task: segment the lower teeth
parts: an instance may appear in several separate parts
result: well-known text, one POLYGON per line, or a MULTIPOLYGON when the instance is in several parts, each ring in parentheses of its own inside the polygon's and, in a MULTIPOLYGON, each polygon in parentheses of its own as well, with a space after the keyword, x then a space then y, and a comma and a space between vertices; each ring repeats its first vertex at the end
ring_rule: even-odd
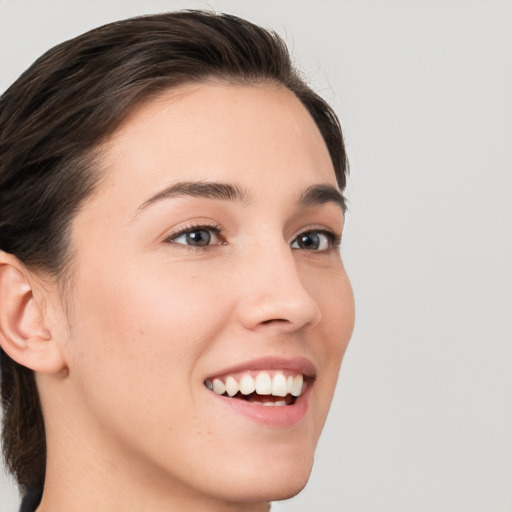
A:
POLYGON ((279 401, 274 402, 270 401, 252 401, 250 402, 257 405, 266 406, 284 406, 288 405, 286 401, 285 400, 281 400, 279 401))
MULTIPOLYGON (((278 400, 274 400, 270 399, 263 395, 259 395, 255 393, 248 395, 244 395, 237 393, 233 398, 247 401, 253 404, 263 406, 282 406, 293 405, 297 399, 291 395, 288 395, 278 400)), ((228 396, 226 393, 224 396, 228 396)))

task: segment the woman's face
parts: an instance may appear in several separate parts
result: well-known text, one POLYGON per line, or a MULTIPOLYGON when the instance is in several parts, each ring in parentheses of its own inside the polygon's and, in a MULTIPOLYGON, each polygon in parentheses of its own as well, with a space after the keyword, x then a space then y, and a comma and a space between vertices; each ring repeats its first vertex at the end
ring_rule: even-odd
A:
POLYGON ((63 348, 69 369, 68 392, 77 398, 66 421, 86 434, 88 455, 116 470, 116 478, 172 494, 232 501, 259 501, 290 497, 305 485, 311 468, 315 447, 328 412, 343 355, 353 328, 354 309, 352 292, 337 245, 343 227, 343 212, 339 203, 334 172, 324 141, 307 111, 290 91, 278 86, 237 86, 211 84, 187 86, 169 91, 138 109, 104 146, 99 163, 106 176, 73 220, 74 277, 67 301, 69 332, 63 348))

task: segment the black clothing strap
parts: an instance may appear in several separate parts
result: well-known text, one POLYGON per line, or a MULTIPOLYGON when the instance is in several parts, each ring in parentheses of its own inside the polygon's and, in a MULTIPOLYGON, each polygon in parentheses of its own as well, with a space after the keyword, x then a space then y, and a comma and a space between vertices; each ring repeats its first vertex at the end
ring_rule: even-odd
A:
POLYGON ((41 501, 42 495, 42 490, 38 489, 33 489, 29 488, 26 493, 22 500, 20 512, 34 512, 39 505, 41 501))

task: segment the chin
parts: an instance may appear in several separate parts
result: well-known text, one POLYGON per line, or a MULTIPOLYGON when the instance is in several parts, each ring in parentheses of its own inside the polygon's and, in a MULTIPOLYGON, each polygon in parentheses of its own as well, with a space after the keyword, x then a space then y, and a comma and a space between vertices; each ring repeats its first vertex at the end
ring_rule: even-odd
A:
POLYGON ((288 499, 296 495, 302 491, 308 482, 312 468, 312 461, 305 463, 305 461, 298 462, 294 461, 294 464, 272 464, 272 460, 268 460, 267 470, 259 470, 248 475, 238 475, 238 478, 226 487, 232 494, 234 490, 236 495, 231 494, 230 499, 234 501, 245 502, 263 502, 278 501, 288 499))
POLYGON ((233 441, 232 445, 221 454, 217 453, 215 459, 219 461, 208 479, 210 483, 214 484, 217 491, 229 493, 231 497, 223 496, 234 501, 247 502, 277 501, 290 498, 301 492, 308 482, 312 470, 318 435, 315 429, 295 429, 276 430, 272 433, 266 432, 266 435, 253 435, 245 439, 243 443, 233 441))
POLYGON ((303 478, 297 481, 291 482, 286 485, 281 487, 280 489, 276 489, 271 497, 266 501, 279 501, 289 499, 295 496, 301 492, 305 487, 309 479, 311 471, 309 471, 307 475, 303 478))

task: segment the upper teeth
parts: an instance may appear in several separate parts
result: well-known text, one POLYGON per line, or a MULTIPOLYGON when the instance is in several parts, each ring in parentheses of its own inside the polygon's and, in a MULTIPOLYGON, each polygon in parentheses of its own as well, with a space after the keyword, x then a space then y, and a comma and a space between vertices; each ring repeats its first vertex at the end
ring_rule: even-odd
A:
POLYGON ((280 397, 284 397, 288 394, 298 397, 302 394, 304 383, 303 374, 285 376, 283 372, 276 372, 272 375, 267 371, 262 371, 255 374, 245 373, 239 377, 231 375, 221 378, 207 379, 205 382, 206 386, 217 394, 221 395, 225 393, 232 397, 239 392, 244 395, 248 395, 255 392, 260 395, 271 395, 280 397))

